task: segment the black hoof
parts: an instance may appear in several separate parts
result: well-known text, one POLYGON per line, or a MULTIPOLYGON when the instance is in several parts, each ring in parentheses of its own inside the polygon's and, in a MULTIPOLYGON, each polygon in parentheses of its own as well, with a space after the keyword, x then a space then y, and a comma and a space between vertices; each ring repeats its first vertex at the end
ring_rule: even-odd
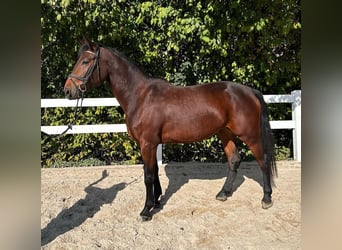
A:
POLYGON ((229 196, 230 196, 229 192, 226 192, 221 190, 216 196, 216 199, 220 201, 226 201, 229 196))
POLYGON ((150 211, 151 209, 152 211, 152 208, 148 209, 149 208, 145 207, 140 214, 142 221, 148 221, 152 219, 152 215, 150 211))
POLYGON ((149 221, 153 218, 152 217, 151 215, 140 215, 142 220, 142 222, 149 221))
POLYGON ((262 207, 263 209, 267 209, 273 206, 273 202, 271 201, 268 202, 262 201, 262 207))

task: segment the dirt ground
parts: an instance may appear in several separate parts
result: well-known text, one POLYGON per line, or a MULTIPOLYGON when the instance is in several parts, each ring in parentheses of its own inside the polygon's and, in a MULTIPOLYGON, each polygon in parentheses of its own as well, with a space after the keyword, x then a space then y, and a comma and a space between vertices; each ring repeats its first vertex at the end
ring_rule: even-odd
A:
POLYGON ((218 201, 214 198, 223 185, 227 169, 226 164, 196 163, 172 163, 162 166, 159 171, 160 179, 163 190, 162 208, 154 211, 152 221, 142 222, 139 215, 145 200, 145 190, 142 166, 114 166, 79 168, 41 169, 41 249, 300 249, 301 229, 301 164, 293 161, 277 161, 279 177, 275 179, 276 187, 273 191, 274 206, 267 210, 261 209, 262 187, 262 177, 260 169, 255 162, 244 162, 240 165, 233 195, 224 202, 218 201))

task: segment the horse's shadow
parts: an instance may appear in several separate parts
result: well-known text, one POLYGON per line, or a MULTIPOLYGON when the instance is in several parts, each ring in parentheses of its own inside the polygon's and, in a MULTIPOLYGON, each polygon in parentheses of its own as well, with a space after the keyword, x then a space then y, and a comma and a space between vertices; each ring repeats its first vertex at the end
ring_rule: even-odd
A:
POLYGON ((118 192, 122 190, 126 187, 126 183, 120 183, 112 186, 112 187, 105 189, 98 188, 93 186, 101 181, 108 176, 107 170, 104 170, 100 179, 92 183, 84 189, 87 194, 85 198, 79 200, 72 206, 70 208, 64 209, 53 219, 48 223, 46 227, 41 230, 41 247, 49 243, 59 236, 67 232, 80 225, 88 218, 92 218, 100 209, 102 205, 112 203, 116 196, 118 192))
MULTIPOLYGON (((189 164, 185 163, 170 163, 165 166, 165 171, 166 175, 169 180, 169 183, 165 191, 160 200, 161 205, 156 209, 153 210, 152 214, 158 213, 173 195, 185 184, 189 182, 189 180, 193 179, 212 180, 224 178, 227 176, 228 167, 227 164, 212 164, 200 163, 195 167, 189 167, 189 164)), ((252 179, 257 182, 261 186, 263 186, 262 172, 256 162, 242 162, 237 172, 237 176, 233 186, 232 196, 242 184, 245 180, 245 177, 252 179)), ((222 186, 223 186, 225 179, 223 179, 222 186)), ((217 190, 217 194, 218 192, 221 190, 217 190)))

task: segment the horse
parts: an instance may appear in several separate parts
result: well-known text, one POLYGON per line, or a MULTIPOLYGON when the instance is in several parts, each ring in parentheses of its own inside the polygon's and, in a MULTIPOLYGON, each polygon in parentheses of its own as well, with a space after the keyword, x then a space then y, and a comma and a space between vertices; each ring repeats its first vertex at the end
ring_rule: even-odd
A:
POLYGON ((159 179, 156 152, 158 144, 196 142, 217 134, 222 143, 228 162, 228 170, 226 179, 222 188, 216 196, 216 200, 225 201, 232 194, 232 190, 241 158, 235 143, 236 139, 240 139, 249 147, 262 171, 263 177, 263 189, 262 208, 267 209, 273 205, 272 196, 273 177, 277 175, 273 137, 268 117, 268 110, 261 92, 245 85, 227 81, 216 82, 183 87, 173 85, 166 80, 148 77, 133 63, 126 57, 115 49, 86 40, 78 50, 78 59, 66 81, 64 87, 65 96, 69 99, 79 99, 89 89, 95 88, 104 82, 108 82, 113 94, 117 99, 125 114, 125 120, 130 137, 138 143, 143 162, 144 180, 146 191, 146 199, 143 209, 140 214, 142 221, 152 220, 152 210, 159 207, 162 190, 159 179))

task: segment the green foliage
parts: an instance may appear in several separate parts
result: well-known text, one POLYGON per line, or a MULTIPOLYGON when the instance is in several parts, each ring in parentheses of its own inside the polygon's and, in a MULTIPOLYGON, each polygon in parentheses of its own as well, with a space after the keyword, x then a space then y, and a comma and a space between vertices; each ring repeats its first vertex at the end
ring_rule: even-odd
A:
POLYGON ((282 147, 276 147, 276 159, 277 161, 282 160, 289 160, 291 158, 290 155, 290 149, 284 146, 280 146, 282 147))
POLYGON ((178 161, 179 162, 193 161, 206 162, 223 162, 227 161, 221 142, 217 136, 213 136, 213 137, 206 139, 201 142, 186 144, 168 144, 164 145, 163 150, 163 160, 166 162, 178 161))
POLYGON ((53 168, 72 167, 92 166, 102 166, 107 165, 106 162, 100 160, 96 158, 89 158, 85 159, 77 161, 62 161, 64 160, 54 162, 49 165, 48 167, 53 168))
MULTIPOLYGON (((76 53, 83 36, 120 50, 135 62, 150 76, 165 78, 177 85, 191 85, 214 81, 227 80, 239 82, 261 90, 265 94, 284 94, 300 88, 300 43, 301 25, 299 1, 292 0, 276 1, 219 1, 215 0, 201 1, 186 0, 182 1, 71 0, 41 0, 41 98, 64 98, 63 87, 66 77, 71 71, 76 59, 76 53)), ((41 139, 42 151, 42 166, 52 166, 55 162, 68 161, 78 161, 89 158, 100 159, 108 163, 126 161, 137 162, 141 161, 136 144, 130 140, 127 134, 83 134, 55 138, 42 135, 41 139)), ((184 146, 177 152, 178 145, 165 146, 165 157, 169 160, 193 159, 202 161, 221 160, 221 145, 216 137, 201 142, 184 146)), ((117 109, 94 108, 85 109, 79 120, 79 124, 122 123, 123 119, 117 109)), ((42 124, 51 125, 68 124, 72 119, 72 109, 55 108, 42 110, 42 124)), ((270 105, 271 117, 285 118, 291 116, 288 112, 289 105, 270 105)), ((105 86, 87 93, 87 97, 112 97, 109 87, 105 86)), ((285 140, 277 135, 276 140, 278 145, 288 147, 289 139, 285 140)))
MULTIPOLYGON (((101 134, 85 134, 57 136, 50 136, 42 134, 41 141, 42 148, 41 151, 41 156, 42 166, 52 166, 64 161, 65 162, 75 162, 89 158, 96 158, 109 164, 112 162, 117 162, 136 163, 140 158, 140 154, 138 149, 136 143, 132 141, 126 133, 105 133, 101 134)), ((114 108, 94 107, 96 108, 85 108, 77 120, 77 124, 103 124, 111 122, 112 123, 124 123, 124 122, 119 112, 114 108)), ((72 121, 74 112, 68 112, 64 113, 62 108, 55 108, 50 112, 47 108, 42 115, 42 125, 48 124, 55 125, 67 124, 72 121)))

